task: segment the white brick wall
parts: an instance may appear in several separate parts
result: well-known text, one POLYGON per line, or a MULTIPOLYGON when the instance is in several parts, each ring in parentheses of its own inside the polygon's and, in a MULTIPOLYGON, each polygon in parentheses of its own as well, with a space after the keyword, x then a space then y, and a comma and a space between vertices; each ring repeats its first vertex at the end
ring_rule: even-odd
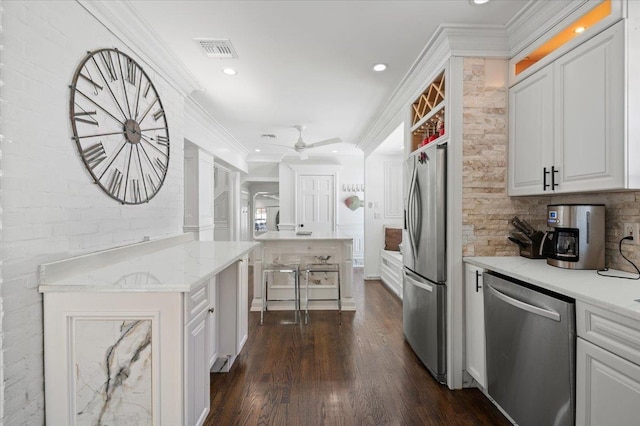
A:
POLYGON ((70 1, 2 1, 3 48, 1 132, 5 137, 1 147, 2 157, 2 282, 0 287, 2 332, 0 359, 0 423, 11 425, 44 425, 42 297, 37 291, 36 265, 79 254, 140 241, 146 236, 152 237, 180 233, 183 219, 183 96, 150 68, 143 65, 155 83, 165 106, 172 141, 169 172, 161 192, 148 204, 137 206, 122 206, 110 198, 92 183, 72 141, 68 115, 69 85, 74 71, 87 50, 114 46, 136 57, 136 53, 125 46, 78 4, 70 1))

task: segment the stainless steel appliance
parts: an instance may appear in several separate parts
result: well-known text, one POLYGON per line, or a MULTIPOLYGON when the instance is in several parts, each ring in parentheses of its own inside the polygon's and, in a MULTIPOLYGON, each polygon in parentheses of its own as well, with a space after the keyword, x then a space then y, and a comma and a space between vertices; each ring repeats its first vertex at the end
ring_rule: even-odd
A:
POLYGON ((575 353, 576 341, 574 300, 495 273, 484 273, 485 290, 484 294, 485 310, 487 392, 497 403, 519 426, 538 425, 573 425, 575 417, 575 353))
POLYGON ((406 179, 405 220, 403 235, 404 284, 403 289, 403 329, 406 339, 416 354, 438 381, 445 384, 447 371, 446 360, 446 207, 446 145, 431 145, 419 153, 410 157, 405 164, 406 179))
POLYGON ((562 205, 547 205, 547 225, 555 230, 547 233, 545 240, 551 240, 550 251, 547 255, 547 263, 554 266, 572 269, 603 269, 605 265, 605 206, 601 204, 568 204, 562 205))

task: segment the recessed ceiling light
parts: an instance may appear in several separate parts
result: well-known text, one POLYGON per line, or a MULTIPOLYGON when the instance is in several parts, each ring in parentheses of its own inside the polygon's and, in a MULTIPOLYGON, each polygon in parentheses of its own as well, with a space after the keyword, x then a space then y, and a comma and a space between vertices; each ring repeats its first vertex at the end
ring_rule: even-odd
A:
POLYGON ((261 150, 259 149, 255 149, 255 152, 261 152, 261 150))
POLYGON ((332 150, 332 153, 336 153, 339 151, 337 150, 332 150))
POLYGON ((377 63, 379 64, 375 64, 372 68, 374 71, 379 72, 386 70, 387 66, 386 64, 382 63, 377 63))
POLYGON ((574 33, 579 34, 585 31, 586 28, 583 26, 579 26, 581 27, 577 27, 574 31, 574 33))
POLYGON ((491 0, 469 0, 469 2, 473 5, 482 5, 487 3, 491 0))
POLYGON ((231 68, 224 68, 222 71, 224 74, 232 76, 237 74, 237 71, 235 69, 231 68))

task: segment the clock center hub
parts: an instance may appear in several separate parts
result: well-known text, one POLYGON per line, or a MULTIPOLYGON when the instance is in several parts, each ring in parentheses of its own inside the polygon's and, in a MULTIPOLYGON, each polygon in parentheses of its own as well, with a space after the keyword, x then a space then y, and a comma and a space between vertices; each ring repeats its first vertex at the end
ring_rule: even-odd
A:
POLYGON ((141 129, 138 123, 132 119, 128 119, 124 124, 124 128, 125 136, 128 142, 132 144, 138 144, 141 139, 141 129))

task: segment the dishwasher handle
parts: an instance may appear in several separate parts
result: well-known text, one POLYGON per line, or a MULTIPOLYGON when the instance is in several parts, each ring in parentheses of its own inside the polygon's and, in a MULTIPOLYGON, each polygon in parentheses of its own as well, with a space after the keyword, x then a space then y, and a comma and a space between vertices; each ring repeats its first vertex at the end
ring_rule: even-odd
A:
POLYGON ((506 303, 515 307, 529 312, 558 322, 562 321, 559 313, 528 304, 526 303, 506 295, 494 288, 489 284, 487 284, 488 289, 493 292, 496 297, 506 303))

